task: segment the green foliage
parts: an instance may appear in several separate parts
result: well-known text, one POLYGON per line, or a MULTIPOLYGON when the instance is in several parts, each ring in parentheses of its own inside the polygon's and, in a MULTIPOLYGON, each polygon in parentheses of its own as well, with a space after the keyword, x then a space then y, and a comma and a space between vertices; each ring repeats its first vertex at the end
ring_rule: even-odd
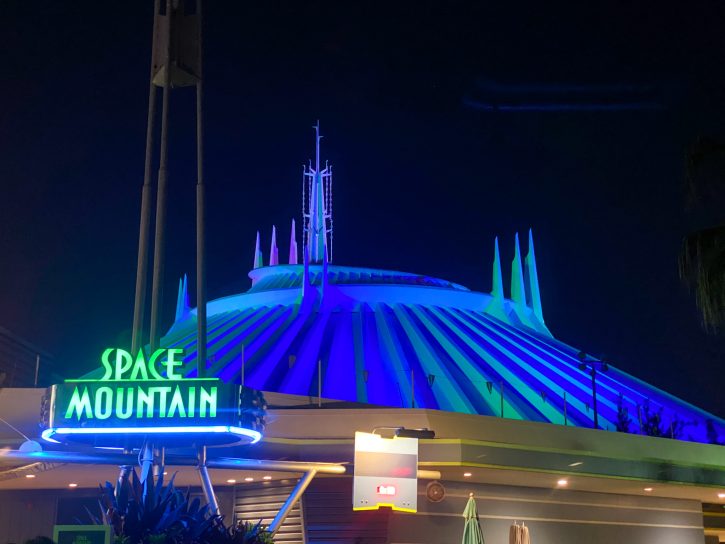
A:
POLYGON ((240 423, 243 427, 258 431, 263 434, 266 424, 265 418, 267 406, 266 401, 262 392, 248 387, 243 387, 240 396, 240 404, 241 410, 240 419, 240 423))
POLYGON ((714 424, 713 420, 707 418, 706 423, 706 434, 708 443, 712 444, 721 445, 725 445, 725 442, 721 442, 714 424))
POLYGON ((162 469, 156 479, 151 474, 142 484, 133 470, 128 478, 122 484, 114 486, 108 482, 101 486, 100 516, 95 516, 89 512, 93 523, 108 525, 112 528, 115 544, 273 544, 273 536, 261 523, 253 524, 247 522, 228 528, 224 525, 222 517, 211 512, 208 505, 202 505, 198 498, 190 499, 189 493, 184 493, 174 488, 174 476, 165 486, 162 469))
POLYGON ((223 526, 219 516, 211 514, 208 505, 201 505, 198 498, 191 500, 187 491, 186 495, 175 488, 172 480, 165 486, 162 469, 157 479, 150 475, 142 484, 133 469, 129 478, 115 487, 108 482, 101 486, 100 517, 90 516, 94 523, 109 525, 112 529, 117 544, 205 544, 213 533, 220 531, 223 526))
POLYGON ((621 392, 618 397, 617 404, 617 411, 616 430, 619 432, 623 432, 628 433, 632 431, 630 431, 631 419, 629 415, 628 410, 624 405, 624 397, 621 392))
POLYGON ((214 540, 210 540, 208 544, 274 544, 273 536, 265 527, 261 525, 261 521, 255 524, 246 521, 218 533, 214 535, 214 540))
POLYGON ((642 421, 642 430, 645 435, 656 437, 664 437, 668 435, 662 425, 662 409, 656 411, 651 408, 649 399, 646 399, 641 407, 642 421))
POLYGON ((24 544, 54 544, 53 540, 51 538, 44 536, 36 536, 36 537, 26 540, 24 544))

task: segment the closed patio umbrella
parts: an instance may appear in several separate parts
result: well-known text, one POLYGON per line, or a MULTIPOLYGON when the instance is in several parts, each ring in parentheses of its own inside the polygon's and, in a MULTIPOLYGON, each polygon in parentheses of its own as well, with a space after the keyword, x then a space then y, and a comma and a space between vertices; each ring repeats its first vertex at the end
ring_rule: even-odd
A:
POLYGON ((530 544, 530 539, 529 530, 523 522, 520 526, 516 522, 510 527, 509 540, 509 544, 530 544))
POLYGON ((469 498, 463 513, 465 520, 462 542, 462 544, 484 544, 484 540, 478 518, 476 504, 472 493, 470 493, 469 498))
POLYGON ((529 532, 529 528, 525 526, 523 522, 522 523, 522 544, 531 544, 530 536, 529 532))

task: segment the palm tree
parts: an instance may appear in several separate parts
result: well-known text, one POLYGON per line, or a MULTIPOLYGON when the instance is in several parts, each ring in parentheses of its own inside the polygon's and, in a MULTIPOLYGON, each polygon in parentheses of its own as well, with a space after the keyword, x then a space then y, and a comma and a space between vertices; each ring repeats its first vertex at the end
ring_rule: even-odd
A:
POLYGON ((717 224, 689 233, 683 240, 679 261, 680 276, 687 286, 694 292, 697 305, 700 311, 704 328, 709 331, 716 331, 725 324, 725 225, 722 221, 722 204, 725 197, 725 144, 716 140, 699 137, 687 153, 686 178, 689 206, 706 211, 716 211, 718 218, 717 224))

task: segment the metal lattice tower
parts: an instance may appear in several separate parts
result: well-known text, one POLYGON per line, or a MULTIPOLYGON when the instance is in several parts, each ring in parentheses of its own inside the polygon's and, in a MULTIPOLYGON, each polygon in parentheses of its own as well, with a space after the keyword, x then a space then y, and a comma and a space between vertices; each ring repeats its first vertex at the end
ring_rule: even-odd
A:
POLYGON ((311 162, 303 168, 303 208, 302 212, 304 227, 303 231, 305 246, 309 254, 310 263, 318 263, 324 261, 326 252, 328 261, 332 261, 332 242, 333 238, 332 207, 332 166, 326 162, 323 169, 320 165, 320 142, 321 138, 319 120, 314 127, 316 134, 316 152, 314 168, 311 162))

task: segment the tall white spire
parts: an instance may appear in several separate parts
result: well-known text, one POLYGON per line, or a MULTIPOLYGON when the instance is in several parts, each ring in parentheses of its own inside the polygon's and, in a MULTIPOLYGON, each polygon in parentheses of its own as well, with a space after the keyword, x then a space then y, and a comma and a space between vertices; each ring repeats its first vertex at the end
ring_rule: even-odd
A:
POLYGON ((295 221, 293 217, 291 225, 290 241, 289 260, 289 264, 298 264, 298 251, 296 238, 296 234, 295 221))
POLYGON ((502 301, 504 297, 502 274, 501 264, 499 251, 498 236, 495 239, 495 245, 492 278, 492 289, 491 293, 494 298, 502 301))
POLYGON ((177 300, 175 316, 175 321, 178 322, 187 316, 190 308, 189 304, 187 275, 185 274, 179 282, 179 287, 177 296, 177 300))
POLYGON ((533 230, 529 229, 528 253, 525 259, 525 263, 528 289, 527 297, 529 300, 532 309, 537 318, 543 323, 544 322, 538 278, 532 231, 533 230))
POLYGON ((260 245, 260 234, 257 230, 256 238, 256 242, 254 260, 254 269, 263 267, 263 256, 260 245))
POLYGON ((511 289, 511 299, 516 303, 525 306, 526 302, 525 290, 523 272, 518 232, 515 236, 515 255, 512 264, 511 289))
POLYGON ((272 237, 270 251, 269 265, 274 266, 279 264, 279 253, 277 245, 276 236, 276 226, 273 225, 272 233, 272 237))
POLYGON ((319 120, 314 127, 316 134, 316 150, 314 167, 310 164, 303 170, 303 210, 305 247, 309 248, 309 258, 311 263, 319 263, 323 261, 326 249, 331 261, 332 255, 332 197, 331 193, 332 183, 332 168, 326 162, 324 168, 320 166, 320 142, 321 138, 319 120))

